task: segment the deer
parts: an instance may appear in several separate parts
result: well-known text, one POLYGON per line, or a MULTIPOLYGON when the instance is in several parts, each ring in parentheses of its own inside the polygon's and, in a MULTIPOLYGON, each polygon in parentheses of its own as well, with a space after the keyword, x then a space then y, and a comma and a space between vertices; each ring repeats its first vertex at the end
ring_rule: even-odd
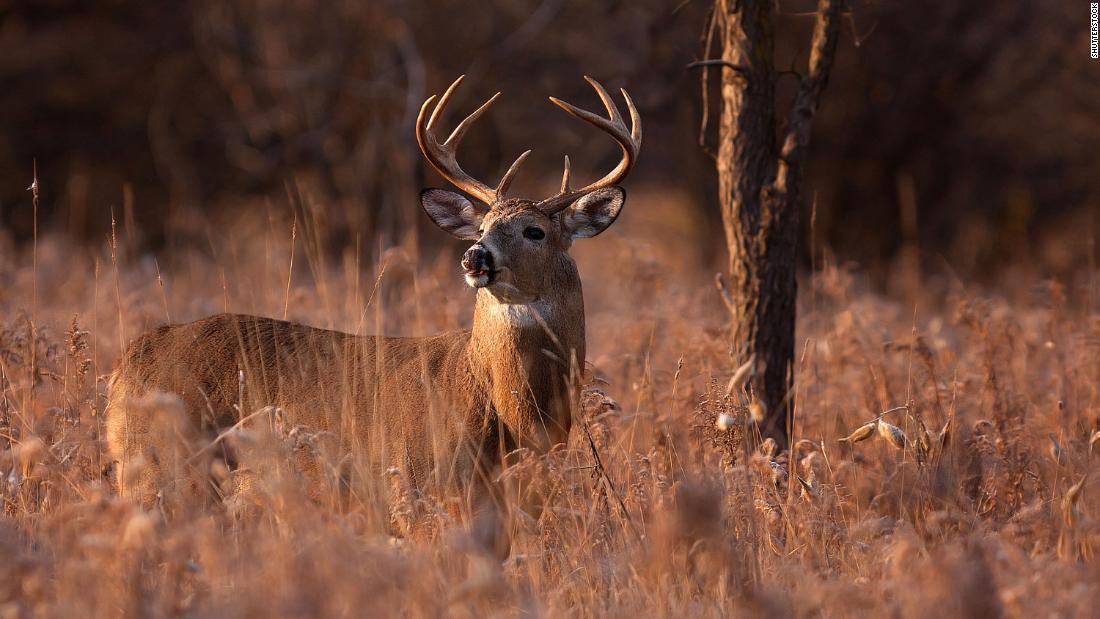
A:
POLYGON ((626 89, 621 91, 632 121, 629 130, 614 100, 598 82, 585 76, 606 109, 607 118, 550 96, 550 102, 613 138, 623 153, 617 165, 603 177, 578 189, 571 188, 569 159, 566 155, 559 192, 540 200, 509 197, 509 186, 531 151, 520 154, 494 188, 464 172, 456 160, 457 150, 468 130, 500 96, 499 91, 464 119, 442 142, 436 132, 447 105, 464 78, 460 75, 439 98, 432 94, 423 104, 416 122, 416 138, 427 163, 463 194, 433 187, 421 191, 420 204, 431 221, 456 238, 473 242, 459 261, 466 284, 476 290, 472 327, 427 337, 389 337, 356 335, 265 317, 224 313, 187 323, 161 326, 139 336, 127 347, 110 378, 105 428, 118 494, 149 510, 158 506, 173 486, 164 434, 155 432, 157 408, 137 404, 153 394, 172 394, 181 406, 180 419, 168 434, 210 447, 225 430, 238 427, 258 411, 275 409, 290 424, 330 434, 342 451, 364 457, 374 475, 397 469, 413 488, 477 497, 491 494, 491 477, 502 465, 502 455, 523 447, 539 455, 568 440, 586 349, 584 302, 578 269, 568 250, 575 239, 594 237, 608 228, 622 212, 626 194, 619 184, 636 163, 642 140, 641 119, 626 89))

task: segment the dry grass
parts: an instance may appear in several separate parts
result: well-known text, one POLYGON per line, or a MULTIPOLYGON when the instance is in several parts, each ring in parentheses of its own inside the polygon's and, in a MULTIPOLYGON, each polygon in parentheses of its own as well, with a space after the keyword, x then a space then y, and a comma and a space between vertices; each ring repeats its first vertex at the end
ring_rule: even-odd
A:
POLYGON ((409 249, 383 253, 384 275, 367 249, 335 259, 318 251, 324 231, 314 216, 300 219, 295 272, 288 278, 290 224, 276 216, 196 227, 205 241, 150 257, 131 252, 122 229, 114 242, 88 252, 49 235, 39 240, 36 260, 0 242, 0 607, 0 616, 513 616, 726 616, 747 614, 841 616, 1089 616, 1100 602, 1100 580, 1093 554, 1100 543, 1100 503, 1089 472, 1100 404, 1100 320, 1094 312, 1095 291, 1015 278, 997 294, 978 295, 957 283, 927 287, 915 308, 868 292, 850 270, 829 266, 804 279, 799 329, 797 446, 792 454, 747 453, 748 403, 726 392, 734 372, 725 356, 721 308, 700 257, 686 250, 707 238, 697 230, 671 228, 654 216, 660 206, 641 198, 619 228, 577 248, 589 312, 590 374, 601 393, 589 392, 571 446, 540 458, 520 453, 504 481, 545 498, 539 518, 515 516, 513 555, 503 566, 479 554, 470 534, 449 519, 444 498, 417 495, 397 478, 378 481, 388 491, 341 500, 330 487, 310 488, 285 464, 310 438, 291 431, 255 440, 253 501, 245 506, 182 509, 171 518, 139 511, 113 496, 103 476, 102 414, 107 375, 123 343, 150 326, 230 309, 279 316, 352 331, 423 334, 467 323, 473 296, 462 285, 450 256, 418 260, 409 249))

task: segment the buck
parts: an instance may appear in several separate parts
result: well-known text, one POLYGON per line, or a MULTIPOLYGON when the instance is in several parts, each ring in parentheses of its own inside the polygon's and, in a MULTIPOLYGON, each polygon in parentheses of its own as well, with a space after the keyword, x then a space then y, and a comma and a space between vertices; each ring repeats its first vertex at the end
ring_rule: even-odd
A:
POLYGON ((289 423, 335 436, 342 451, 363 457, 375 472, 397 469, 416 488, 481 493, 503 454, 521 446, 541 453, 568 439, 579 374, 585 359, 585 316, 580 277, 568 251, 574 239, 594 237, 609 227, 621 212, 626 195, 618 185, 636 162, 642 139, 639 114, 626 91, 621 91, 631 118, 630 130, 610 96, 598 82, 586 77, 607 110, 606 118, 551 97, 552 103, 613 137, 622 150, 621 160, 605 177, 579 189, 572 189, 567 156, 559 192, 541 201, 508 197, 509 186, 531 150, 519 155, 494 189, 464 172, 456 160, 456 151, 470 127, 499 98, 499 92, 464 119, 442 143, 435 130, 449 101, 463 79, 459 76, 433 107, 434 95, 426 100, 417 119, 416 136, 425 159, 448 181, 474 199, 443 189, 425 189, 419 198, 424 211, 440 228, 463 240, 475 241, 460 259, 466 283, 477 290, 472 328, 421 338, 358 336, 265 317, 221 314, 185 324, 162 326, 139 337, 128 347, 111 378, 106 427, 119 493, 147 507, 155 506, 175 480, 164 459, 166 437, 154 432, 156 409, 136 404, 151 393, 173 393, 183 405, 183 424, 168 434, 211 446, 211 437, 246 420, 252 410, 278 409, 289 423))

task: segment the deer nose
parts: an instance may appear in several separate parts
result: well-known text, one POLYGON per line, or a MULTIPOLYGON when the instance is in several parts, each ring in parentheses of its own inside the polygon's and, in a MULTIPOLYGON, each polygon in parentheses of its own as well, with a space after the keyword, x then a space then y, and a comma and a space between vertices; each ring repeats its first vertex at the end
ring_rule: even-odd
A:
POLYGON ((494 262, 492 252, 479 243, 470 247, 465 253, 460 264, 467 272, 494 271, 494 262))

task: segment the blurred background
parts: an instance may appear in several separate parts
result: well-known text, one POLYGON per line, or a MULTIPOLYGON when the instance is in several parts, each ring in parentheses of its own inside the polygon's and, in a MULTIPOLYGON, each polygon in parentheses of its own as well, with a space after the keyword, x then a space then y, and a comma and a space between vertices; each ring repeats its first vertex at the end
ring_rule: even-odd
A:
MULTIPOLYGON (((29 185, 36 160, 41 189, 39 229, 98 244, 109 234, 112 213, 146 249, 203 244, 202 228, 190 222, 230 220, 244 212, 285 213, 306 194, 332 224, 324 244, 335 252, 355 242, 381 248, 406 243, 432 252, 442 238, 416 207, 419 188, 443 184, 420 158, 412 127, 421 102, 464 72, 468 77, 444 124, 449 127, 498 89, 505 95, 469 135, 459 156, 466 169, 492 183, 520 151, 535 149, 516 185, 533 198, 550 192, 560 177, 561 155, 570 153, 578 179, 599 176, 619 158, 612 141, 547 103, 550 94, 593 110, 600 107, 581 74, 630 90, 641 112, 646 132, 642 158, 626 185, 652 212, 627 214, 700 230, 705 260, 721 260, 722 245, 713 166, 714 122, 699 137, 704 108, 699 72, 685 66, 700 57, 710 3, 703 0, 487 0, 477 3, 448 0, 143 0, 3 0, 0 11, 0 221, 16 244, 28 242, 34 230, 29 185)), ((979 278, 1025 262, 1057 276, 1089 265, 1100 223, 1100 64, 1088 56, 1088 3, 854 1, 845 27, 834 73, 815 127, 804 224, 805 261, 822 254, 857 262, 882 284, 900 261, 979 278)), ((814 5, 809 0, 781 0, 777 25, 777 65, 804 68, 814 5)), ((779 98, 789 101, 796 79, 780 76, 779 98)), ((709 92, 711 120, 718 102, 715 88, 709 92)))

